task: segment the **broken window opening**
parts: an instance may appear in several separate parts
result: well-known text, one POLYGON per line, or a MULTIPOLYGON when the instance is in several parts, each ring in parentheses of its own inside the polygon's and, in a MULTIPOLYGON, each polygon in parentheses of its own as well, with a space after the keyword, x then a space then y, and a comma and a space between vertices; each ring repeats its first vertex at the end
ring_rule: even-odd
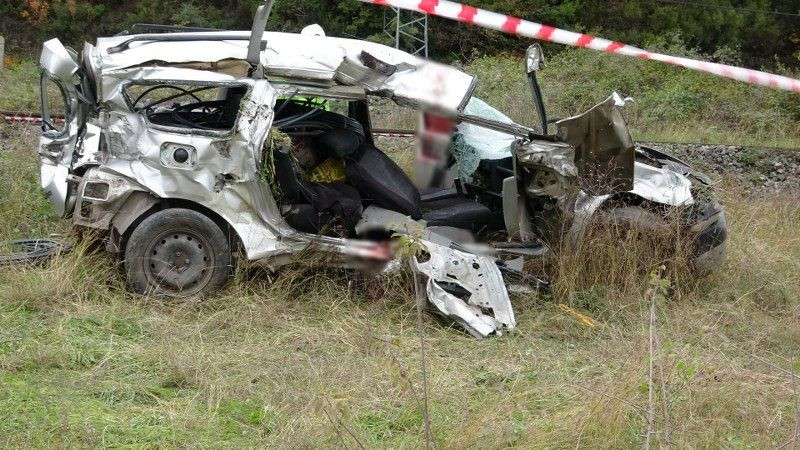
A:
POLYGON ((223 131, 230 131, 234 128, 242 99, 246 95, 248 87, 243 85, 175 84, 170 83, 154 84, 131 84, 125 87, 124 92, 131 108, 135 112, 143 113, 151 124, 156 125, 194 130, 223 131))
POLYGON ((67 126, 66 124, 70 114, 68 100, 66 92, 62 84, 43 72, 41 76, 40 83, 42 118, 42 127, 45 132, 52 131, 60 135, 66 131, 67 126))

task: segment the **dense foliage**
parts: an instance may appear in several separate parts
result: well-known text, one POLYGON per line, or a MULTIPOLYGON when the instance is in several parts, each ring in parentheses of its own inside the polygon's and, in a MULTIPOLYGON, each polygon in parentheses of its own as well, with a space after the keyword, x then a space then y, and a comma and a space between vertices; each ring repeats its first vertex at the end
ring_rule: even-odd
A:
MULTIPOLYGON (((800 13, 800 3, 794 0, 701 0, 692 5, 659 0, 470 0, 470 4, 565 28, 592 33, 641 46, 650 46, 670 35, 681 35, 688 46, 723 60, 738 59, 750 66, 774 66, 776 62, 793 67, 800 67, 800 16, 759 13, 747 10, 776 11, 794 14, 800 13), (696 6, 711 2, 721 7, 696 6)), ((50 37, 57 36, 76 45, 85 40, 92 42, 96 36, 112 35, 138 22, 241 29, 249 28, 258 0, 23 0, 0 2, 0 34, 7 36, 7 48, 13 52, 36 52, 41 41, 50 37)), ((310 23, 320 23, 330 35, 376 39, 388 39, 381 35, 385 9, 360 3, 354 0, 278 0, 270 22, 270 29, 296 31, 310 23)), ((432 54, 437 58, 466 60, 485 54, 522 51, 526 44, 518 39, 495 32, 439 19, 431 19, 432 54)))

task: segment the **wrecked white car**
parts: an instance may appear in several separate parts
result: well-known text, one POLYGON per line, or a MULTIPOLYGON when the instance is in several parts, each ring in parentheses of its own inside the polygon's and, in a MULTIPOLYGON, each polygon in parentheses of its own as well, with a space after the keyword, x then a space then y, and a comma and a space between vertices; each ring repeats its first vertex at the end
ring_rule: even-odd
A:
POLYGON ((433 63, 380 44, 308 33, 264 32, 264 11, 260 11, 250 32, 217 31, 128 34, 99 39, 78 53, 55 39, 45 42, 41 56, 43 129, 40 143, 41 183, 57 212, 80 226, 104 230, 108 250, 120 254, 131 285, 136 292, 179 297, 223 287, 237 258, 276 267, 292 261, 303 250, 326 254, 333 263, 354 267, 366 261, 388 268, 394 258, 390 244, 400 232, 414 235, 426 250, 412 265, 426 278, 425 290, 432 309, 480 337, 498 334, 516 325, 503 276, 519 272, 525 259, 546 257, 549 251, 542 236, 557 228, 578 241, 588 218, 601 209, 626 205, 626 211, 663 212, 667 207, 684 211, 687 232, 694 236, 697 267, 712 268, 722 261, 726 238, 725 214, 710 192, 709 180, 673 156, 634 144, 620 112, 621 99, 614 95, 585 114, 557 122, 551 135, 536 79, 541 53, 536 45, 529 50, 527 68, 541 122, 537 130, 516 124, 472 95, 477 79, 452 67, 433 63), (421 112, 416 183, 374 144, 369 101, 378 96, 421 112), (56 114, 64 114, 65 122, 53 120, 56 114))

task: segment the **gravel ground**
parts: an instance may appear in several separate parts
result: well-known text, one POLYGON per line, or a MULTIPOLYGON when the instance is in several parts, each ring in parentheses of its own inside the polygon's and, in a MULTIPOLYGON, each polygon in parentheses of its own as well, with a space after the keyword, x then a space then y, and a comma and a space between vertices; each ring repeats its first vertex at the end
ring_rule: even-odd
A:
POLYGON ((779 149, 718 145, 650 143, 642 142, 642 144, 666 151, 690 163, 713 178, 719 179, 724 178, 729 181, 739 182, 745 190, 751 193, 762 193, 778 191, 800 191, 800 149, 779 149))

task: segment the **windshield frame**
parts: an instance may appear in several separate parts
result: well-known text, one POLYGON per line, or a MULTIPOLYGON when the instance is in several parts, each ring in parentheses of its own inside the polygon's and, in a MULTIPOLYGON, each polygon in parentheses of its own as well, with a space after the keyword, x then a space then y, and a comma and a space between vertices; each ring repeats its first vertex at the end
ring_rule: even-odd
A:
POLYGON ((42 133, 47 136, 57 138, 69 134, 70 122, 74 113, 71 106, 71 100, 63 80, 57 77, 45 70, 42 70, 39 83, 42 126, 42 133), (49 109, 49 98, 46 87, 47 81, 52 81, 58 88, 64 104, 64 122, 63 129, 59 129, 53 121, 49 109))

